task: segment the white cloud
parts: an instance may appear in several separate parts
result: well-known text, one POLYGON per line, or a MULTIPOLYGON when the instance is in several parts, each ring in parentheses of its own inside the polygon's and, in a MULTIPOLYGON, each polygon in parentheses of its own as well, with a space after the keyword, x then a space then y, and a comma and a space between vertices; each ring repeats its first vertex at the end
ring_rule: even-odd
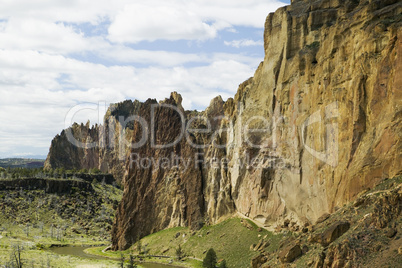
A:
POLYGON ((99 56, 108 59, 112 59, 119 62, 124 63, 139 63, 149 65, 174 66, 181 65, 192 62, 205 63, 210 62, 210 57, 207 55, 198 55, 194 53, 189 53, 169 52, 160 50, 156 51, 146 50, 136 50, 123 46, 115 46, 106 50, 102 49, 99 53, 99 56))
POLYGON ((217 30, 212 26, 206 23, 195 13, 187 9, 180 6, 170 6, 161 1, 157 6, 152 3, 146 4, 132 4, 125 7, 123 11, 118 14, 109 29, 109 39, 115 42, 123 42, 136 43, 144 40, 149 41, 154 41, 158 39, 172 40, 190 39, 203 40, 213 38, 217 35, 217 30))
MULTIPOLYGON (((0 144, 7 144, 15 149, 17 145, 31 148, 33 144, 40 147, 42 151, 46 151, 52 137, 64 128, 64 119, 69 110, 75 105, 82 102, 98 103, 99 101, 116 102, 124 100, 125 98, 145 100, 149 98, 163 99, 169 96, 170 92, 175 91, 182 93, 185 108, 190 109, 205 107, 209 104, 210 99, 220 94, 225 98, 233 96, 239 83, 246 79, 253 74, 255 67, 235 60, 219 60, 223 55, 217 56, 216 60, 205 66, 188 68, 182 67, 159 67, 137 68, 130 66, 106 66, 70 59, 62 56, 45 54, 32 51, 0 51, 0 104, 2 108, 0 114, 0 133, 8 133, 0 138, 0 144), (62 83, 69 83, 71 87, 80 89, 64 89, 62 83), (62 74, 64 79, 60 80, 62 74)), ((85 122, 88 117, 93 123, 97 117, 96 113, 84 114, 77 115, 76 119, 85 122)))
POLYGON ((109 29, 109 39, 114 42, 123 43, 137 43, 141 41, 153 41, 161 39, 166 40, 206 40, 216 37, 218 31, 227 28, 232 29, 232 25, 241 26, 263 27, 265 19, 269 11, 273 11, 284 4, 276 0, 268 1, 257 0, 251 1, 206 1, 202 0, 192 1, 169 1, 155 0, 142 4, 137 3, 128 5, 115 16, 109 29))
POLYGON ((128 0, 101 0, 93 1, 79 0, 75 1, 55 0, 51 1, 41 0, 31 0, 13 1, 7 0, 2 2, 2 7, 0 13, 0 20, 7 20, 11 18, 23 19, 30 18, 49 22, 90 23, 98 26, 101 22, 110 21, 109 38, 116 42, 128 42, 135 43, 142 40, 152 41, 157 39, 176 40, 180 39, 193 40, 203 40, 215 37, 218 30, 235 26, 243 26, 262 27, 268 13, 275 10, 284 4, 278 0, 264 0, 236 1, 195 0, 191 1, 175 0, 168 1, 154 0, 135 2, 128 0))
POLYGON ((18 1, 10 0, 3 0, 1 4, 0 19, 9 19, 10 17, 19 18, 35 18, 47 21, 54 22, 60 21, 81 23, 85 22, 89 22, 93 24, 97 24, 107 17, 113 17, 119 10, 123 8, 126 3, 131 2, 128 0, 99 0, 95 1, 79 0, 70 1, 60 0, 22 0, 18 1))
MULTIPOLYGON (((251 76, 262 58, 248 56, 246 49, 250 42, 242 40, 233 41, 225 40, 229 45, 243 47, 242 54, 230 54, 221 49, 203 48, 204 42, 194 42, 198 46, 186 47, 186 52, 182 52, 183 44, 176 47, 175 40, 205 40, 218 37, 221 30, 229 31, 251 40, 256 36, 244 36, 237 31, 236 26, 246 26, 262 28, 267 14, 283 4, 277 1, 259 0, 242 1, 238 0, 195 0, 191 1, 177 0, 168 1, 156 0, 142 1, 142 5, 129 0, 101 0, 95 1, 79 0, 69 1, 25 0, 17 1, 5 0, 1 2, 0 19, 0 123, 0 157, 16 155, 46 154, 52 138, 64 128, 64 119, 70 108, 79 103, 86 102, 96 103, 100 101, 118 102, 127 98, 143 100, 150 98, 165 99, 173 90, 182 93, 184 107, 188 109, 205 108, 213 97, 220 95, 224 98, 233 96, 241 82, 251 76), (137 43, 144 40, 151 41, 170 40, 169 48, 157 46, 158 42, 152 42, 153 48, 130 46, 124 43, 137 43)), ((87 118, 96 123, 97 113, 79 113, 75 119, 85 122, 87 118)))
POLYGON ((85 50, 90 44, 83 38, 83 34, 77 34, 71 27, 67 27, 60 23, 47 22, 36 19, 16 19, 12 18, 2 27, 3 29, 0 33, 0 47, 4 49, 31 49, 44 52, 53 53, 67 53, 85 50))
POLYGON ((231 46, 237 48, 243 47, 256 46, 263 46, 263 42, 262 40, 254 41, 256 40, 244 39, 240 39, 242 40, 224 41, 224 44, 227 46, 231 46))
POLYGON ((276 0, 249 0, 251 1, 235 0, 231 1, 227 0, 218 1, 212 0, 197 0, 195 1, 191 1, 190 5, 193 10, 197 10, 197 13, 201 15, 204 19, 216 21, 224 21, 232 25, 239 26, 248 26, 262 28, 269 12, 272 12, 285 4, 276 0))

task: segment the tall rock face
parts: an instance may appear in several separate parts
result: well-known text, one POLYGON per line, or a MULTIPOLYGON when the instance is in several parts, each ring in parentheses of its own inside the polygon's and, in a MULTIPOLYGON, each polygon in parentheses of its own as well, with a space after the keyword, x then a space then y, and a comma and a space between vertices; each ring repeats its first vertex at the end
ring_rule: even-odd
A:
MULTIPOLYGON (((238 212, 269 227, 285 219, 290 219, 296 222, 315 222, 324 212, 329 212, 355 198, 363 190, 371 188, 382 180, 402 173, 402 35, 401 18, 402 4, 396 0, 377 1, 371 0, 294 0, 291 5, 279 9, 267 17, 264 35, 265 57, 253 77, 241 84, 236 95, 225 102, 219 97, 212 100, 210 105, 204 112, 184 111, 181 105, 181 97, 175 93, 161 104, 152 100, 142 103, 129 101, 110 108, 101 133, 121 133, 113 136, 100 134, 99 152, 84 148, 83 152, 97 157, 96 165, 105 170, 115 169, 123 176, 124 194, 116 216, 112 235, 113 249, 126 249, 140 237, 168 227, 189 226, 196 228, 206 223, 215 223, 238 212), (120 141, 122 136, 133 145, 128 148, 120 141), (121 116, 131 118, 130 123, 122 123, 121 116), (154 145, 173 143, 165 149, 154 145)), ((55 147, 72 157, 75 150, 58 146, 56 137, 49 156, 55 147)))
POLYGON ((98 145, 99 127, 97 126, 90 127, 89 123, 80 125, 75 123, 69 128, 63 131, 53 139, 49 151, 47 158, 44 164, 45 169, 55 168, 78 169, 91 169, 99 166, 99 149, 98 145))
MULTIPOLYGON (((149 100, 144 102, 136 115, 144 121, 135 121, 133 128, 133 144, 140 143, 143 137, 150 137, 142 132, 147 129, 146 125, 153 131, 151 138, 146 138, 143 144, 134 145, 127 166, 128 174, 124 183, 124 190, 123 197, 116 216, 117 218, 112 235, 113 245, 117 248, 127 248, 139 238, 168 227, 183 226, 189 226, 193 228, 199 228, 203 223, 204 210, 203 179, 202 168, 197 162, 198 149, 190 145, 189 140, 185 138, 180 139, 185 122, 184 111, 181 107, 181 97, 173 93, 170 98, 159 104, 155 101, 149 100), (154 122, 152 127, 148 124, 154 122)), ((194 136, 189 136, 191 142, 195 142, 194 136)))
POLYGON ((238 211, 265 222, 287 215, 296 219, 314 221, 324 212, 330 211, 352 199, 360 192, 375 185, 382 179, 401 173, 401 105, 402 85, 400 75, 402 65, 401 56, 401 1, 297 1, 269 15, 265 23, 264 44, 266 56, 250 82, 236 94, 235 103, 240 103, 236 112, 241 121, 235 120, 233 129, 235 145, 228 153, 232 161, 244 153, 247 147, 236 133, 248 119, 258 115, 271 121, 266 134, 261 137, 267 146, 259 148, 257 155, 263 157, 267 155, 278 161, 270 171, 263 172, 259 169, 242 170, 236 164, 230 165, 234 200, 238 211))

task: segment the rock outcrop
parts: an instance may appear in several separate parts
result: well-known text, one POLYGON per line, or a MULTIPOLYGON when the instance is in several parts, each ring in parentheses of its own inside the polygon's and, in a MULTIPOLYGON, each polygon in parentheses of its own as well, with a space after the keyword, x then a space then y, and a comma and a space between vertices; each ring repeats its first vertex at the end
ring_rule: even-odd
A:
MULTIPOLYGON (((123 198, 117 212, 115 225, 112 231, 112 241, 115 248, 127 248, 139 238, 168 227, 183 226, 189 226, 196 228, 202 227, 204 214, 203 177, 202 169, 195 158, 199 150, 190 144, 186 138, 178 139, 182 132, 184 122, 180 115, 183 111, 181 107, 181 99, 176 99, 174 93, 170 98, 159 104, 153 100, 149 100, 142 104, 137 114, 145 122, 151 122, 152 113, 155 117, 152 139, 146 139, 144 144, 133 149, 127 166, 128 175, 124 181, 124 189, 123 198), (167 143, 174 145, 163 148, 167 143)), ((141 140, 142 127, 139 122, 135 122, 133 128, 134 136, 137 142, 141 140)), ((194 142, 195 138, 190 136, 191 141, 194 142)))
POLYGON ((23 179, 1 180, 0 183, 0 191, 25 190, 43 190, 47 193, 64 194, 74 193, 72 192, 76 191, 94 192, 90 182, 78 179, 53 179, 31 178, 25 178, 23 179))
POLYGON ((50 147, 48 155, 44 165, 45 169, 63 168, 68 169, 98 169, 105 173, 111 173, 118 182, 121 182, 126 172, 125 168, 126 160, 130 153, 128 144, 132 139, 132 123, 128 118, 136 113, 140 105, 140 102, 127 100, 126 101, 111 105, 108 109, 104 118, 103 125, 95 125, 91 127, 89 121, 85 125, 75 123, 69 128, 64 130, 54 138, 50 147))
POLYGON ((361 195, 358 200, 347 204, 332 214, 324 221, 316 224, 306 232, 299 232, 292 237, 284 236, 276 250, 268 249, 260 251, 260 255, 253 258, 251 262, 252 267, 284 267, 285 263, 292 262, 291 267, 315 267, 319 268, 326 267, 381 267, 385 266, 394 267, 399 267, 402 260, 402 256, 398 252, 401 244, 402 238, 398 235, 401 229, 402 187, 402 176, 391 179, 385 180, 375 188, 361 195), (384 213, 393 217, 383 217, 384 213))
POLYGON ((336 222, 333 224, 327 229, 322 233, 317 242, 320 242, 324 247, 329 245, 330 244, 349 230, 350 226, 350 222, 336 222))
POLYGON ((89 127, 89 121, 86 125, 82 124, 80 125, 75 123, 68 129, 64 130, 52 140, 48 155, 44 165, 45 169, 55 168, 76 169, 91 169, 99 166, 99 149, 98 144, 99 126, 89 127), (96 144, 91 146, 94 142, 96 144))
MULTIPOLYGON (((47 162, 47 166, 57 166, 57 158, 76 167, 96 167, 120 175, 125 188, 112 233, 113 249, 127 249, 137 238, 165 228, 184 225, 196 228, 204 224, 215 223, 238 212, 263 225, 273 225, 286 219, 297 224, 314 223, 322 214, 331 212, 357 197, 359 192, 375 186, 384 179, 402 174, 402 77, 402 51, 401 2, 396 0, 379 1, 371 0, 299 0, 268 15, 265 25, 264 39, 265 57, 253 77, 241 84, 236 95, 225 102, 219 97, 214 99, 204 112, 183 111, 180 94, 173 93, 170 98, 160 103, 150 99, 144 103, 127 101, 111 107, 106 115, 104 125, 98 128, 99 148, 80 148, 78 153, 64 143, 63 134, 53 140, 47 162), (135 145, 127 148, 121 141, 121 137, 135 145), (154 145, 174 143, 166 148, 154 145), (179 162, 172 165, 174 158, 179 162)), ((88 129, 82 139, 93 139, 92 132, 88 129)))
POLYGON ((253 78, 241 86, 234 100, 232 123, 233 146, 228 148, 227 153, 230 160, 228 171, 231 182, 233 200, 238 211, 264 223, 272 222, 285 215, 299 219, 301 215, 313 222, 322 214, 331 211, 356 197, 362 190, 373 187, 382 179, 400 174, 402 168, 401 141, 402 84, 398 74, 402 68, 401 53, 401 1, 322 1, 296 1, 268 16, 265 26, 265 59, 260 65, 253 78), (268 131, 259 137, 255 135, 265 147, 260 147, 253 152, 255 157, 268 158, 274 168, 258 169, 240 167, 235 163, 238 158, 243 158, 249 148, 240 135, 243 123, 257 116, 269 119, 268 131))
POLYGON ((282 263, 289 263, 293 262, 296 258, 302 255, 302 251, 300 247, 300 245, 296 244, 294 245, 290 245, 285 248, 278 254, 279 258, 282 263))

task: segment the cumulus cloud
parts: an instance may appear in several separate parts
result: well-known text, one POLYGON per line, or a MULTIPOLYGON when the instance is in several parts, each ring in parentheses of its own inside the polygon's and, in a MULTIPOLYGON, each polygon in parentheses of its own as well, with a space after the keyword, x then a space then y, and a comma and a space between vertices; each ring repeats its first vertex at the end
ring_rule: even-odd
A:
POLYGON ((224 44, 227 46, 231 46, 237 48, 243 47, 256 46, 263 46, 263 42, 262 40, 254 41, 256 40, 244 39, 240 39, 242 40, 224 41, 224 44))
MULTIPOLYGON (((221 94, 224 98, 233 96, 241 79, 245 79, 252 75, 255 67, 235 60, 217 60, 203 66, 189 68, 181 67, 157 67, 137 68, 130 66, 108 66, 80 61, 56 55, 51 55, 30 51, 0 51, 0 106, 2 107, 0 132, 5 132, 0 141, 15 149, 12 144, 24 145, 28 148, 32 148, 32 144, 40 145, 41 151, 46 151, 52 137, 64 128, 64 120, 69 110, 75 105, 85 102, 94 103, 103 102, 112 103, 121 101, 125 99, 139 99, 143 101, 149 98, 163 99, 169 96, 170 92, 175 91, 182 93, 184 100, 183 106, 188 109, 202 108, 208 105, 211 98, 221 94), (63 83, 69 84, 69 89, 63 87, 63 83)), ((74 120, 84 122, 89 119, 94 123, 98 122, 97 112, 78 114, 74 120)), ((9 154, 11 151, 2 151, 9 154)))
POLYGON ((127 0, 113 0, 100 0, 94 1, 78 0, 74 1, 56 0, 49 1, 47 0, 23 0, 17 1, 7 0, 1 2, 0 20, 6 20, 10 18, 35 18, 51 22, 63 21, 70 22, 75 22, 79 23, 88 22, 92 24, 97 24, 107 17, 111 17, 131 1, 127 0))
MULTIPOLYGON (((251 33, 239 33, 237 26, 256 27, 260 32, 267 14, 284 4, 275 0, 228 1, 196 0, 192 1, 174 0, 170 1, 152 0, 142 2, 126 0, 70 1, 23 0, 19 1, 2 1, 0 13, 0 126, 0 157, 39 154, 46 154, 52 138, 64 128, 64 120, 69 110, 77 104, 102 102, 113 103, 128 99, 138 99, 143 101, 149 98, 164 99, 173 91, 179 91, 183 97, 183 106, 188 109, 204 109, 209 103, 211 98, 221 94, 224 99, 233 96, 241 82, 251 76, 262 59, 247 51, 253 46, 261 45, 251 33), (202 47, 210 40, 220 38, 222 29, 240 37, 236 41, 222 40, 220 49, 202 47), (238 47, 241 53, 233 54, 225 52, 224 45, 238 47), (197 40, 196 45, 185 47, 177 40, 197 40)), ((78 113, 74 119, 85 122, 89 118, 93 124, 99 120, 96 112, 78 113)))
POLYGON ((282 2, 274 0, 270 1, 257 0, 249 1, 204 1, 199 0, 193 1, 169 1, 156 0, 141 4, 136 3, 128 5, 115 16, 109 29, 109 39, 114 42, 125 43, 136 43, 142 41, 153 41, 161 39, 166 40, 204 40, 215 38, 218 31, 227 28, 232 29, 233 26, 249 26, 261 28, 269 11, 273 11, 284 4, 282 2))
POLYGON ((152 2, 148 4, 134 4, 126 6, 123 11, 118 14, 109 29, 109 39, 114 42, 123 42, 136 43, 142 41, 154 41, 158 39, 171 40, 169 41, 187 39, 194 40, 192 39, 203 40, 213 38, 217 35, 217 30, 212 26, 202 21, 202 18, 193 12, 180 6, 173 7, 164 4, 165 0, 158 5, 152 5, 152 2))
POLYGON ((75 33, 70 27, 66 27, 61 23, 52 23, 31 19, 17 19, 11 18, 3 27, 4 30, 0 32, 0 47, 4 49, 31 49, 48 52, 63 53, 83 50, 87 45, 87 44, 80 34, 75 33))

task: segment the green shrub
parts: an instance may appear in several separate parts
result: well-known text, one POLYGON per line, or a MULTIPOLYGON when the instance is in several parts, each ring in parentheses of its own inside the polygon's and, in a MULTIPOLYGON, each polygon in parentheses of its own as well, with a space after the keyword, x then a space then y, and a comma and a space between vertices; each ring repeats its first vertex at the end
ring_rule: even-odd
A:
POLYGON ((45 246, 43 244, 39 243, 36 244, 36 249, 41 250, 45 249, 45 246))
POLYGON ((210 248, 207 253, 206 256, 203 261, 203 267, 208 268, 215 268, 217 263, 217 258, 216 253, 213 248, 210 248))

